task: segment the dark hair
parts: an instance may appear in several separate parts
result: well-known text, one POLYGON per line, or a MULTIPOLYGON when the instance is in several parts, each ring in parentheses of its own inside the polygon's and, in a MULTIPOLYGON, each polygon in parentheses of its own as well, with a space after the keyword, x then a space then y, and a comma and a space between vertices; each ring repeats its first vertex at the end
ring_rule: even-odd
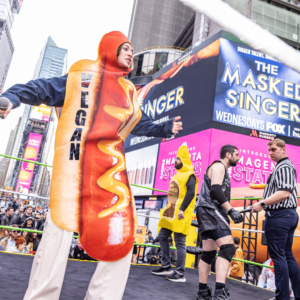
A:
POLYGON ((149 230, 148 233, 149 235, 151 233, 152 234, 151 230, 150 232, 149 230))
POLYGON ((234 237, 234 243, 237 245, 241 244, 240 243, 240 238, 238 237, 234 237))
POLYGON ((238 150, 236 146, 230 145, 229 144, 222 146, 222 147, 220 151, 220 158, 223 159, 226 157, 226 153, 230 153, 232 155, 236 149, 237 150, 238 150))
POLYGON ((14 210, 13 207, 8 207, 6 210, 6 212, 11 211, 9 210, 14 210))

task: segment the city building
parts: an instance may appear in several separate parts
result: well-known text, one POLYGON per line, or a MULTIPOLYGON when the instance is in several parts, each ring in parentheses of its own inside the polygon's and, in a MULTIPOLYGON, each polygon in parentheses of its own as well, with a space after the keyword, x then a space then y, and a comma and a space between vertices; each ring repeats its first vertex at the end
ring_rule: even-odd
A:
POLYGON ((167 46, 162 47, 156 46, 158 47, 151 47, 135 54, 134 57, 134 67, 132 72, 128 76, 128 78, 133 78, 135 77, 151 75, 155 73, 165 66, 172 62, 181 56, 184 49, 179 48, 175 47, 165 47, 167 46))
MULTIPOLYGON (((296 49, 300 49, 300 28, 300 0, 223 0, 239 12, 256 23, 281 39, 288 44, 296 49)), ((203 14, 196 12, 173 45, 179 47, 188 47, 197 44, 199 44, 211 37, 223 29, 217 24, 209 19, 203 14), (188 39, 189 43, 185 43, 188 39)))
POLYGON ((136 53, 146 48, 156 46, 172 46, 182 31, 187 25, 194 14, 194 11, 178 0, 135 0, 134 3, 131 18, 128 36, 134 47, 136 53))
MULTIPOLYGON (((9 164, 10 159, 8 158, 2 158, 1 162, 0 163, 0 186, 1 188, 4 184, 5 179, 9 164)), ((12 155, 12 151, 13 145, 15 138, 16 134, 16 130, 11 130, 6 148, 5 153, 5 155, 10 156, 12 155)), ((18 126, 17 124, 16 128, 18 126)))
POLYGON ((19 14, 23 1, 24 0, 1 0, 0 3, 0 58, 1 56, 0 63, 0 94, 2 92, 11 62, 14 51, 14 47, 11 35, 11 29, 14 19, 15 14, 19 14))
MULTIPOLYGON (((37 107, 26 105, 17 134, 16 143, 14 144, 13 153, 15 157, 23 158, 29 137, 33 134, 42 135, 41 142, 37 159, 38 162, 46 163, 52 148, 54 147, 53 145, 57 122, 56 116, 54 110, 45 106, 43 108, 43 112, 37 107), (45 110, 47 110, 47 115, 43 115, 45 110)), ((67 58, 68 50, 58 47, 50 36, 49 36, 45 45, 41 52, 34 71, 33 79, 57 77, 64 75, 67 69, 67 58)), ((35 165, 32 179, 31 179, 29 192, 34 193, 43 192, 39 188, 40 182, 46 178, 49 182, 50 173, 43 177, 44 167, 37 165, 35 165)), ((22 165, 22 163, 18 161, 13 161, 9 169, 8 175, 5 183, 14 187, 16 187, 22 165)), ((49 192, 44 190, 44 194, 49 192)))

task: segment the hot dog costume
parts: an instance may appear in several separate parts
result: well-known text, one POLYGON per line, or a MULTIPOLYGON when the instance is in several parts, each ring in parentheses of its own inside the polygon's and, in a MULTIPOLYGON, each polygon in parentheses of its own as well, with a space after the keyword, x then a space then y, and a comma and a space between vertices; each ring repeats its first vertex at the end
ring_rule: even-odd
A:
POLYGON ((121 44, 129 41, 122 33, 112 33, 104 36, 99 46, 99 55, 96 61, 83 60, 76 63, 70 68, 67 82, 65 102, 58 126, 56 139, 50 204, 52 220, 59 228, 80 233, 80 242, 87 253, 93 258, 103 261, 116 261, 127 255, 132 249, 134 241, 135 213, 135 208, 126 171, 124 141, 141 117, 141 112, 136 98, 134 85, 123 77, 131 71, 127 69, 120 69, 116 56, 116 51, 121 44), (71 150, 79 148, 77 154, 73 154, 71 150), (63 211, 65 216, 61 218, 63 211))
POLYGON ((103 36, 98 49, 98 57, 96 61, 82 60, 74 64, 66 76, 33 80, 24 85, 18 83, 1 95, 10 100, 15 109, 21 102, 33 105, 45 104, 56 107, 59 120, 55 143, 55 152, 50 200, 50 209, 45 223, 43 236, 33 262, 28 288, 24 300, 58 300, 60 295, 73 233, 80 232, 80 242, 87 253, 99 261, 86 294, 86 300, 102 299, 107 300, 115 300, 122 299, 129 271, 133 248, 136 217, 134 200, 127 177, 125 158, 124 142, 129 133, 142 136, 168 137, 172 135, 173 119, 163 124, 153 124, 139 108, 134 85, 123 77, 132 70, 121 68, 117 61, 117 48, 125 42, 131 43, 121 32, 111 32, 103 36))

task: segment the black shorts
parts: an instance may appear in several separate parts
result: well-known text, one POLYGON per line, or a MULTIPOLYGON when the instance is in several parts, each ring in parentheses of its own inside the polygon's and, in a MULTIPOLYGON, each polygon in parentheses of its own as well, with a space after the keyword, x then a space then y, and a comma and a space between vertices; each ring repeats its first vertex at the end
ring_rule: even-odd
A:
POLYGON ((228 229, 222 229, 217 223, 217 226, 215 230, 212 230, 204 231, 201 235, 202 240, 213 240, 215 241, 223 237, 230 235, 232 235, 231 231, 228 227, 228 229))

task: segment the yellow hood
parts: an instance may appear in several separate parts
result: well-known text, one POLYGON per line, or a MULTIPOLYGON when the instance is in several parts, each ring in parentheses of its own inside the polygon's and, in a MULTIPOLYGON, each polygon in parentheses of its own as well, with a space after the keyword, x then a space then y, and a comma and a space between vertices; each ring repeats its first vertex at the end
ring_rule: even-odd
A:
POLYGON ((186 143, 183 143, 179 148, 178 150, 177 157, 180 158, 181 161, 183 165, 181 169, 177 170, 177 172, 194 172, 194 171, 190 157, 188 148, 186 143))

